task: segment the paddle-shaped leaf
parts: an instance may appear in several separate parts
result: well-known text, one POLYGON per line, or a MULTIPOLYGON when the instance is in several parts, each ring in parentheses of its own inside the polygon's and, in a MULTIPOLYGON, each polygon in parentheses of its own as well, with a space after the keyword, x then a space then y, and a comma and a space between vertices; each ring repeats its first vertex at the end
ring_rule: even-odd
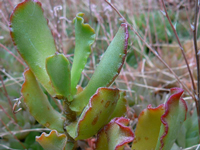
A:
POLYGON ((100 131, 97 136, 97 140, 96 149, 99 150, 123 150, 125 144, 132 142, 134 138, 134 135, 130 128, 128 127, 127 126, 129 122, 129 120, 125 118, 121 117, 120 118, 116 118, 114 119, 108 124, 101 130, 100 131))
POLYGON ((25 1, 17 5, 17 6, 12 13, 10 19, 10 33, 13 41, 17 49, 21 56, 34 74, 38 80, 52 96, 55 96, 55 92, 52 86, 51 85, 49 77, 46 71, 45 65, 45 61, 47 57, 52 55, 56 53, 56 49, 53 37, 51 31, 47 25, 47 21, 43 14, 43 11, 41 7, 41 3, 37 2, 37 0, 25 0, 25 1))
POLYGON ((77 140, 80 139, 85 139, 90 137, 97 133, 99 129, 109 122, 111 120, 111 116, 116 106, 117 102, 119 98, 119 91, 118 89, 106 88, 99 88, 97 91, 91 98, 88 105, 86 107, 82 113, 77 123, 73 123, 66 127, 67 130, 70 135, 71 136, 77 140))
POLYGON ((91 28, 89 24, 84 24, 84 21, 82 17, 85 14, 81 13, 78 13, 75 19, 73 20, 75 25, 75 49, 73 62, 71 74, 71 88, 73 96, 75 93, 76 95, 76 87, 81 76, 81 74, 84 68, 88 58, 91 52, 91 46, 95 39, 95 33, 93 28, 91 28))
POLYGON ((71 107, 72 110, 79 112, 83 110, 83 109, 87 104, 90 98, 96 91, 99 87, 106 87, 110 85, 118 75, 123 65, 127 51, 128 41, 128 37, 129 37, 128 33, 127 24, 122 24, 113 40, 107 49, 103 56, 94 73, 88 84, 84 90, 82 92, 75 96, 70 107, 71 107))
POLYGON ((24 73, 25 81, 22 86, 21 92, 24 99, 25 104, 27 105, 30 112, 33 117, 41 124, 48 128, 57 130, 58 132, 62 133, 64 132, 63 127, 64 122, 65 118, 51 106, 48 100, 46 95, 44 94, 35 77, 31 71, 30 70, 26 70, 24 73))
POLYGON ((52 56, 51 56, 46 59, 46 66, 47 72, 49 76, 53 86, 55 88, 57 95, 55 96, 59 97, 63 97, 63 96, 69 100, 70 98, 70 85, 71 87, 70 80, 70 67, 69 62, 66 57, 62 54, 56 54, 52 56))
POLYGON ((161 117, 163 114, 165 110, 164 109, 164 104, 162 104, 155 108, 152 108, 150 104, 147 108, 140 113, 138 120, 137 126, 135 132, 135 138, 133 142, 132 149, 133 150, 141 150, 150 149, 154 150, 156 146, 159 134, 161 123, 161 117))
POLYGON ((185 102, 181 97, 183 90, 180 88, 172 88, 171 91, 171 93, 173 93, 168 100, 165 105, 165 113, 162 115, 161 120, 162 124, 160 130, 158 142, 156 148, 157 150, 161 149, 163 150, 167 150, 171 148, 177 137, 183 123, 186 118, 187 108, 187 106, 185 102))
POLYGON ((48 134, 47 135, 44 131, 40 136, 36 136, 36 141, 39 142, 42 147, 46 150, 65 150, 65 147, 67 142, 67 138, 65 134, 60 134, 55 130, 53 130, 48 134))

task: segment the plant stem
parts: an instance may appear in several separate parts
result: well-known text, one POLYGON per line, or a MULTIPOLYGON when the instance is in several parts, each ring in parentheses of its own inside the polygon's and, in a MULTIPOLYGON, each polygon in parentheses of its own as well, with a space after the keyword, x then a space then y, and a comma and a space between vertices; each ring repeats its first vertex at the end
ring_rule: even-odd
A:
POLYGON ((64 113, 66 117, 67 124, 71 124, 70 123, 75 121, 76 119, 76 113, 75 112, 71 110, 69 106, 70 106, 70 102, 66 99, 64 99, 64 113))
MULTIPOLYGON (((196 104, 197 113, 198 119, 199 135, 200 137, 200 75, 199 60, 198 50, 197 43, 197 23, 199 11, 198 0, 195 0, 195 9, 194 20, 193 31, 192 29, 193 33, 193 41, 195 53, 196 58, 197 72, 197 93, 195 102, 196 104)), ((200 144, 200 141, 199 142, 200 144)))
POLYGON ((188 63, 184 50, 182 45, 180 41, 177 33, 175 27, 174 29, 174 25, 173 25, 166 9, 164 2, 164 0, 161 0, 165 13, 167 20, 168 18, 168 22, 169 22, 172 29, 174 33, 180 48, 184 59, 188 70, 189 72, 189 74, 191 81, 193 89, 193 91, 196 95, 196 90, 193 77, 191 71, 191 70, 188 63))
POLYGON ((76 144, 76 142, 68 133, 65 128, 67 126, 71 123, 75 121, 76 119, 76 114, 75 112, 71 110, 69 106, 70 106, 70 102, 65 98, 64 99, 64 107, 63 105, 64 109, 64 114, 66 118, 65 122, 64 123, 64 128, 63 126, 66 135, 67 137, 67 144, 72 145, 73 145, 72 148, 69 149, 74 149, 76 144))
POLYGON ((142 38, 136 30, 136 29, 133 28, 123 16, 117 9, 115 6, 106 0, 104 1, 109 4, 118 15, 122 18, 123 22, 125 22, 130 28, 139 38, 141 41, 145 43, 145 44, 154 55, 164 64, 175 77, 177 80, 184 88, 193 99, 195 99, 195 97, 193 93, 191 93, 187 86, 182 82, 181 82, 179 78, 176 74, 169 66, 158 54, 146 41, 142 38))

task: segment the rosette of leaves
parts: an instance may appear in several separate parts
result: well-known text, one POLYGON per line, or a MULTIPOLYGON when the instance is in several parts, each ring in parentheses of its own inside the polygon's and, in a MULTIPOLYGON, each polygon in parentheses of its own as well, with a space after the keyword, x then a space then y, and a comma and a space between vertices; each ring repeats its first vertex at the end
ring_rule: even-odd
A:
MULTIPOLYGON (((42 125, 52 130, 49 134, 44 133, 36 139, 44 148, 49 150, 52 149, 75 149, 77 140, 86 139, 94 135, 113 118, 122 116, 126 111, 126 104, 125 93, 120 91, 119 89, 109 87, 118 75, 122 67, 127 53, 128 37, 128 30, 126 24, 122 24, 113 40, 103 55, 100 62, 86 87, 79 92, 76 88, 88 58, 91 52, 91 46, 95 39, 95 32, 89 25, 84 23, 83 14, 79 12, 73 21, 75 26, 75 43, 76 43, 72 67, 64 54, 58 53, 55 44, 51 31, 48 26, 48 23, 46 19, 43 15, 43 11, 40 3, 36 0, 27 0, 17 5, 10 17, 10 33, 13 41, 19 53, 28 66, 24 73, 25 82, 23 84, 21 91, 24 101, 33 117, 42 125), (45 88, 48 93, 53 97, 60 99, 63 103, 64 112, 62 113, 57 111, 52 107, 42 89, 41 86, 45 88)), ((126 137, 132 135, 124 133, 123 138, 120 138, 120 142, 125 143, 126 137)), ((119 121, 119 124, 127 124, 127 121, 119 121)), ((119 136, 123 134, 123 130, 119 136)))

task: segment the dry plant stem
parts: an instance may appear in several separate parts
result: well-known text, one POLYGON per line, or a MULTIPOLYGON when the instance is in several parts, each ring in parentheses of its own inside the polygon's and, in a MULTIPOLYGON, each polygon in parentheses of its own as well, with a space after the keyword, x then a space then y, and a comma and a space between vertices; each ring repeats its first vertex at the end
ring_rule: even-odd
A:
MULTIPOLYGON (((196 94, 196 90, 193 77, 191 71, 191 70, 188 63, 184 50, 182 45, 177 34, 176 29, 175 30, 173 23, 172 25, 171 19, 170 19, 165 6, 164 1, 165 0, 161 0, 165 13, 165 14, 167 18, 174 33, 180 48, 186 64, 187 66, 188 72, 189 70, 189 74, 191 81, 192 85, 194 94, 196 94)), ((199 0, 195 0, 197 1, 199 0)))
POLYGON ((5 113, 8 118, 17 126, 18 126, 21 131, 23 129, 18 125, 20 124, 16 124, 18 123, 14 121, 16 120, 12 120, 14 119, 7 113, 9 112, 5 112, 7 111, 2 107, 4 106, 0 105, 1 110, 5 113))
MULTIPOLYGON (((36 132, 48 131, 52 131, 50 129, 46 128, 34 128, 32 129, 25 129, 18 131, 12 131, 13 136, 14 135, 18 134, 19 133, 24 133, 37 131, 36 132)), ((11 134, 11 133, 5 132, 1 133, 0 132, 0 137, 3 138, 5 136, 7 136, 11 134)))
POLYGON ((12 135, 13 135, 13 136, 20 144, 25 150, 26 148, 22 142, 16 137, 8 127, 0 117, 0 121, 4 126, 8 132, 12 135))
MULTIPOLYGON (((11 6, 11 10, 12 9, 14 8, 13 4, 11 0, 6 0, 8 1, 10 6, 11 6)), ((4 2, 4 1, 3 0, 3 2, 4 2)))
MULTIPOLYGON (((91 0, 89 0, 89 7, 90 19, 91 23, 93 23, 92 18, 92 13, 91 4, 91 0)), ((93 24, 92 25, 93 27, 93 24)))
MULTIPOLYGON (((197 71, 197 96, 195 101, 196 105, 197 112, 198 118, 199 135, 200 137, 200 75, 199 60, 198 50, 197 43, 197 25, 198 15, 199 11, 198 0, 195 0, 195 10, 194 19, 194 23, 193 27, 194 27, 192 31, 193 31, 193 40, 195 52, 196 59, 197 71)), ((199 142, 200 144, 200 141, 199 142)))
POLYGON ((182 82, 181 82, 179 78, 176 74, 169 66, 158 54, 146 41, 142 38, 139 34, 127 21, 121 14, 114 5, 109 2, 106 0, 104 1, 109 4, 117 13, 122 19, 123 21, 124 22, 128 25, 133 32, 138 36, 140 40, 143 40, 141 41, 145 43, 145 44, 156 57, 164 64, 175 77, 177 80, 184 88, 193 99, 195 99, 195 97, 193 93, 191 93, 187 86, 182 82))

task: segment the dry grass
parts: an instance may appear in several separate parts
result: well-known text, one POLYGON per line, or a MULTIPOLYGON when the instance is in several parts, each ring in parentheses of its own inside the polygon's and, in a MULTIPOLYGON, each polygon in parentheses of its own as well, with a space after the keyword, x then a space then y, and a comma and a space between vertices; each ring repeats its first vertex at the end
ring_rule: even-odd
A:
MULTIPOLYGON (((163 8, 160 0, 144 0, 140 1, 136 0, 116 0, 111 2, 126 19, 148 44, 147 46, 134 32, 130 30, 130 37, 127 60, 119 76, 113 86, 119 87, 121 89, 127 91, 127 95, 131 106, 133 102, 135 107, 130 107, 131 111, 137 114, 150 103, 156 106, 166 100, 170 88, 176 86, 184 88, 187 91, 192 91, 191 82, 188 71, 179 46, 165 16, 162 12, 163 8), (150 50, 149 46, 162 58, 177 75, 183 85, 178 82, 176 78, 169 70, 150 50)), ((120 16, 103 0, 90 0, 86 1, 76 0, 43 0, 42 4, 45 16, 49 19, 49 25, 52 30, 57 46, 58 50, 64 52, 71 62, 73 61, 73 51, 75 44, 74 28, 72 22, 73 19, 78 12, 85 12, 84 19, 96 30, 96 40, 92 47, 92 53, 81 78, 80 85, 85 86, 93 72, 100 59, 101 54, 104 52, 116 33, 121 22, 120 16)), ((17 120, 19 115, 12 113, 12 105, 16 102, 13 100, 20 97, 20 91, 23 81, 22 73, 25 67, 22 60, 15 50, 9 34, 9 16, 14 7, 21 0, 0 0, 0 73, 1 77, 0 90, 0 128, 0 139, 0 144, 6 144, 8 146, 9 139, 5 137, 11 135, 20 143, 24 146, 15 133, 35 130, 43 132, 43 128, 38 129, 39 125, 35 125, 35 120, 32 118, 26 118, 31 123, 25 127, 20 128, 17 120)), ((179 1, 177 0, 166 0, 166 5, 172 22, 176 27, 178 35, 183 47, 196 84, 197 83, 196 70, 196 66, 192 41, 191 23, 193 18, 194 3, 186 0, 179 1)), ((192 105, 193 101, 188 92, 185 92, 185 99, 192 105)), ((24 112, 28 113, 22 105, 15 109, 22 107, 24 112)), ((60 107, 59 102, 55 101, 58 107, 60 107)), ((198 43, 200 48, 200 40, 198 43)))

